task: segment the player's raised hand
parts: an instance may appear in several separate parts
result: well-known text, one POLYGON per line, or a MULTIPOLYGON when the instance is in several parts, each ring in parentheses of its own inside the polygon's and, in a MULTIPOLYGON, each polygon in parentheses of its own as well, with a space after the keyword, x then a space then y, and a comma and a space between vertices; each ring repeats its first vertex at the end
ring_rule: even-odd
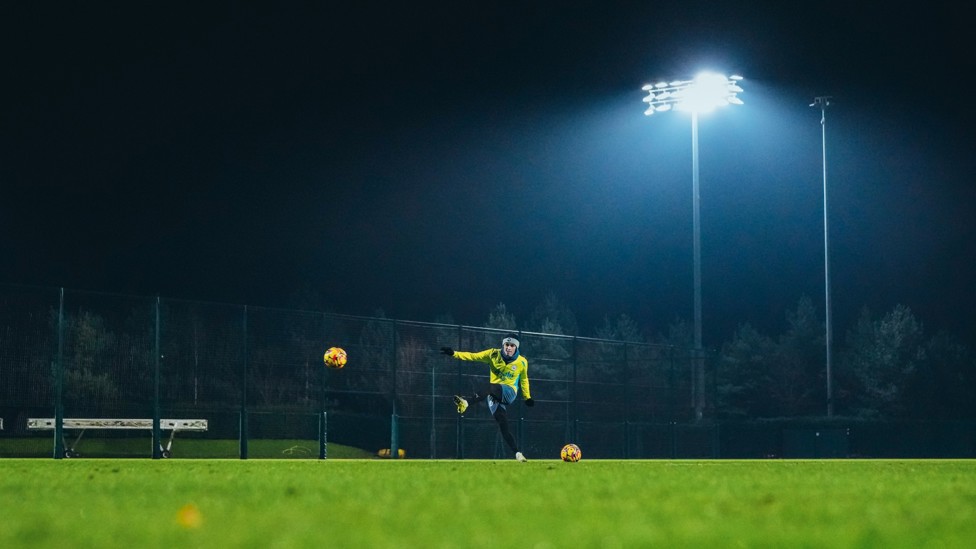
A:
POLYGON ((449 356, 453 356, 454 354, 454 350, 450 347, 441 347, 440 352, 445 355, 449 356))

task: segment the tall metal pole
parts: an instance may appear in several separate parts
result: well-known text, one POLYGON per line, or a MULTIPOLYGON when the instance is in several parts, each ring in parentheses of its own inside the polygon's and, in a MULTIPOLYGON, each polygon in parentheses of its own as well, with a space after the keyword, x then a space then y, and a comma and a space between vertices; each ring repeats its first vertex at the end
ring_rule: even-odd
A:
POLYGON ((700 209, 698 134, 698 115, 724 105, 743 105, 737 94, 743 91, 739 84, 743 78, 735 74, 729 77, 705 71, 691 80, 662 81, 655 84, 645 84, 641 89, 649 94, 642 101, 648 104, 645 115, 677 109, 692 112, 693 228, 694 325, 694 346, 692 360, 692 403, 698 420, 702 420, 705 401, 705 387, 704 356, 702 340, 700 209))
POLYGON ((693 368, 694 404, 696 419, 701 420, 703 416, 704 402, 704 374, 702 332, 701 266, 700 194, 698 135, 698 111, 692 111, 692 153, 693 195, 693 236, 694 322, 694 349, 693 368))
POLYGON ((826 139, 826 110, 830 103, 831 96, 817 96, 811 106, 818 106, 821 110, 822 144, 823 196, 824 253, 825 306, 825 322, 826 386, 827 416, 832 418, 834 409, 832 383, 832 319, 830 283, 829 254, 828 194, 827 174, 826 139))
POLYGON ((692 112, 692 164, 693 186, 693 235, 694 241, 693 245, 694 279, 694 343, 696 351, 702 349, 701 285, 700 202, 698 133, 698 112, 692 112))

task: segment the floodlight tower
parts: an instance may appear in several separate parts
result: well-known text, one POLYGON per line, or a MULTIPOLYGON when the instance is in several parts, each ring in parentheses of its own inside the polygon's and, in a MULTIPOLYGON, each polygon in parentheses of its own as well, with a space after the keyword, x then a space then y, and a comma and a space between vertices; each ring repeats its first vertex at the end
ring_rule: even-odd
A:
POLYGON ((698 136, 698 115, 710 112, 716 108, 730 104, 737 105, 743 104, 736 94, 744 92, 740 85, 742 77, 738 75, 727 76, 704 71, 691 80, 681 80, 644 85, 642 89, 649 94, 642 100, 648 104, 645 116, 672 110, 691 112, 692 134, 693 223, 694 332, 695 360, 697 369, 696 416, 701 419, 704 406, 704 371, 702 345, 701 281, 700 202, 698 136))
POLYGON ((825 342, 826 362, 825 369, 826 383, 827 417, 833 417, 833 411, 832 370, 831 363, 832 348, 831 303, 829 257, 828 206, 826 141, 826 110, 831 104, 832 96, 817 96, 809 106, 819 108, 821 112, 822 144, 823 204, 824 248, 825 309, 825 342))

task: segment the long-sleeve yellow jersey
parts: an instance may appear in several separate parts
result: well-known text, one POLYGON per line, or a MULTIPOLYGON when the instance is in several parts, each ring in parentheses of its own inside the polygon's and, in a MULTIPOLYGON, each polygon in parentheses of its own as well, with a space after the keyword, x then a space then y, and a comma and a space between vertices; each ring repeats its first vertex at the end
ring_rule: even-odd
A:
POLYGON ((526 359, 520 355, 508 364, 504 362, 501 349, 494 348, 478 352, 471 352, 455 351, 453 356, 459 360, 483 362, 489 364, 490 376, 490 383, 508 385, 517 391, 521 389, 522 395, 525 400, 531 398, 529 381, 527 371, 528 363, 526 359))

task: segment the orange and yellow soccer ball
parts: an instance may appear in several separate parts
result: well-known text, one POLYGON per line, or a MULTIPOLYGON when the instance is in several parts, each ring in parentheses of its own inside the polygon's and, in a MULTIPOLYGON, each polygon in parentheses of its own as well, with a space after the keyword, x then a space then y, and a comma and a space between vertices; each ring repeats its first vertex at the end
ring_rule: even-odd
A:
POLYGON ((337 347, 330 347, 325 353, 323 359, 326 367, 336 369, 341 369, 347 364, 347 354, 344 349, 337 347))
POLYGON ((575 444, 570 443, 564 446, 561 451, 560 455, 562 460, 568 462, 576 462, 580 461, 582 454, 581 449, 575 444))

